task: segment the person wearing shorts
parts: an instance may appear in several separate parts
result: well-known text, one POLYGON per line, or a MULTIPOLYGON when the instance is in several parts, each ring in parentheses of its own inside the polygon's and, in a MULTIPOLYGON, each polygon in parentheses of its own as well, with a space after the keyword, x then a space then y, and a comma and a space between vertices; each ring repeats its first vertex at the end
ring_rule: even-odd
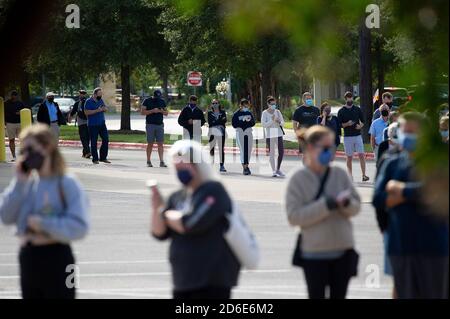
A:
POLYGON ((25 106, 19 99, 17 91, 12 91, 9 99, 5 103, 4 108, 5 106, 5 115, 6 131, 8 138, 9 142, 9 146, 13 160, 14 161, 16 160, 15 143, 15 139, 19 137, 21 125, 20 124, 20 112, 25 106))
POLYGON ((153 167, 151 160, 151 156, 153 148, 155 141, 158 146, 158 151, 160 162, 160 167, 168 167, 164 162, 164 129, 163 116, 167 116, 168 112, 166 108, 166 103, 162 98, 162 94, 160 90, 156 90, 153 96, 144 100, 142 104, 141 111, 141 115, 146 116, 146 123, 147 145, 147 167, 153 167))
POLYGON ((369 178, 366 174, 366 165, 364 147, 361 131, 364 125, 364 118, 360 107, 353 104, 353 94, 350 92, 346 92, 344 96, 346 103, 338 112, 338 119, 344 129, 344 147, 347 159, 347 168, 351 177, 352 175, 352 162, 354 153, 357 153, 359 158, 362 172, 362 181, 365 182, 369 180, 369 178))

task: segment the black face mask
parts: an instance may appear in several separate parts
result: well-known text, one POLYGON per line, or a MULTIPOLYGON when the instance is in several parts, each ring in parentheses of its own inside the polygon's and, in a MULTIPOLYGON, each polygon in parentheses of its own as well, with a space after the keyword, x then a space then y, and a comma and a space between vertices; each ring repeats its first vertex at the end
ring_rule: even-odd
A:
POLYGON ((97 96, 96 98, 99 102, 102 98, 102 96, 97 96))
POLYGON ((385 110, 382 110, 381 113, 382 116, 385 117, 389 116, 389 111, 385 110))
POLYGON ((352 106, 353 105, 353 101, 346 101, 346 105, 348 106, 352 106))
POLYGON ((27 153, 27 155, 25 159, 22 163, 22 169, 24 172, 28 172, 34 169, 39 170, 42 168, 45 158, 42 154, 31 149, 29 149, 27 153))
POLYGON ((47 99, 49 103, 53 103, 54 102, 54 98, 49 98, 47 99))
POLYGON ((390 109, 393 105, 393 102, 390 102, 385 104, 388 105, 390 109))

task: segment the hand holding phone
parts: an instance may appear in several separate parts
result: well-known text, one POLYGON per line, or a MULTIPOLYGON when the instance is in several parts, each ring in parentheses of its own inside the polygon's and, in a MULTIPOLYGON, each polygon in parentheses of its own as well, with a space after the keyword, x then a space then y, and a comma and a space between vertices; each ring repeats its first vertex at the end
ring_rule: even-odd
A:
POLYGON ((336 198, 336 201, 339 207, 346 207, 350 204, 351 194, 351 190, 347 189, 339 193, 336 198))

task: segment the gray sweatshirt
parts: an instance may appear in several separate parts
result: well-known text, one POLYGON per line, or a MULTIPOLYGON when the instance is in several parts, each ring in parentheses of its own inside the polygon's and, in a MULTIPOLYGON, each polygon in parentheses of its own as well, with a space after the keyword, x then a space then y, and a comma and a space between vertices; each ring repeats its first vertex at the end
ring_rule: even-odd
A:
POLYGON ((353 229, 350 219, 360 211, 361 201, 359 196, 347 172, 338 166, 331 165, 327 182, 325 185, 323 195, 317 201, 315 198, 320 186, 320 180, 319 176, 306 167, 297 170, 290 178, 287 185, 285 200, 285 205, 289 223, 294 226, 300 226, 302 234, 302 250, 307 253, 332 252, 349 249, 354 247, 353 229), (351 197, 349 206, 341 209, 330 210, 327 205, 326 196, 335 198, 340 192, 346 190, 351 190, 351 197))
POLYGON ((78 180, 68 174, 62 177, 39 178, 31 179, 26 182, 21 182, 14 178, 9 185, 0 196, 0 217, 3 223, 7 225, 15 224, 17 227, 17 235, 21 236, 26 233, 28 216, 37 215, 43 218, 42 220, 41 227, 51 238, 60 242, 65 243, 85 237, 89 228, 88 215, 88 200, 78 180), (67 204, 65 210, 63 205, 59 184, 63 191, 64 200, 67 204))

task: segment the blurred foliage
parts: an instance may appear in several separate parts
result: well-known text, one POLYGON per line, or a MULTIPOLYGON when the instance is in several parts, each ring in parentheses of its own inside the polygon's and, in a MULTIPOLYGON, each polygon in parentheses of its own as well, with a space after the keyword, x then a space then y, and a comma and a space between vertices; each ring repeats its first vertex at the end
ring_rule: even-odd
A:
MULTIPOLYGON (((440 90, 444 86, 448 88, 448 60, 449 2, 445 0, 410 0, 406 1, 384 0, 375 1, 357 0, 242 0, 203 1, 203 7, 198 3, 187 12, 183 11, 194 1, 177 0, 176 4, 186 21, 192 20, 197 22, 196 18, 203 15, 203 10, 209 10, 212 2, 220 10, 218 14, 223 20, 223 33, 217 35, 224 44, 230 41, 236 45, 244 45, 251 48, 262 39, 276 35, 276 39, 284 39, 292 54, 288 59, 294 62, 299 51, 307 57, 302 61, 311 73, 321 78, 350 78, 356 73, 351 71, 357 58, 357 28, 368 14, 364 11, 367 5, 373 3, 379 4, 381 11, 381 29, 371 31, 373 43, 378 39, 382 45, 382 60, 386 73, 386 81, 399 87, 414 87, 414 98, 408 105, 407 110, 415 110, 427 115, 428 124, 422 129, 419 148, 416 155, 418 164, 427 177, 440 175, 445 181, 437 188, 428 188, 445 192, 445 196, 441 196, 440 207, 446 207, 448 215, 448 145, 443 144, 438 130, 439 112, 442 102, 440 90)), ((232 54, 233 65, 239 65, 239 54, 232 54)), ((292 65, 284 64, 284 69, 291 69, 292 65)), ((207 29, 202 26, 203 34, 208 35, 207 29)), ((433 182, 433 178, 428 178, 428 184, 433 182)), ((209 22, 217 24, 216 18, 209 22)), ((278 56, 275 50, 272 56, 278 56)), ((285 60, 279 57, 278 62, 285 60)))

